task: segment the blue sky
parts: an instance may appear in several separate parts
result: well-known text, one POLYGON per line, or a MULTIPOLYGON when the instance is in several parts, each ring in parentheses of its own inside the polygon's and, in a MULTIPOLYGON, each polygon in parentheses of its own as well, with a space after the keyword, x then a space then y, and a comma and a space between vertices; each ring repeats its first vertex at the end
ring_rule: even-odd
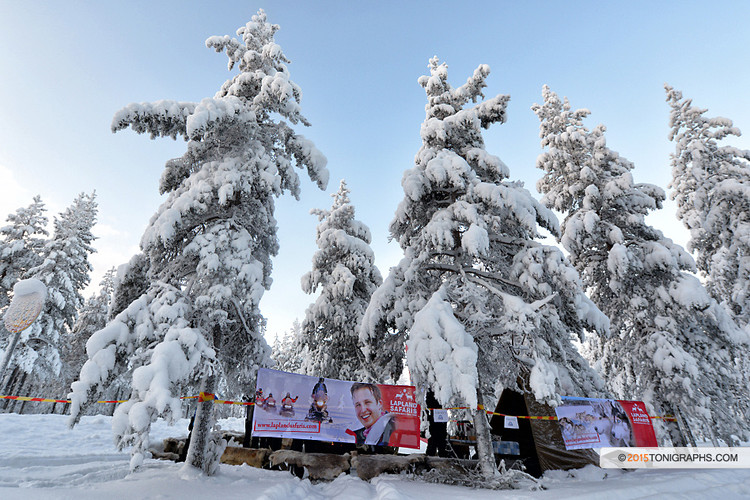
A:
MULTIPOLYGON (((300 277, 310 268, 317 219, 307 213, 312 208, 328 208, 340 179, 346 178, 358 218, 370 226, 377 263, 384 276, 401 255, 397 244, 387 242, 387 227, 403 194, 399 181, 420 147, 419 129, 424 117, 425 91, 416 83, 433 54, 448 63, 450 81, 458 87, 480 63, 492 67, 485 95, 510 94, 508 121, 485 132, 486 148, 509 165, 512 180, 522 180, 532 192, 541 173, 534 165, 540 150, 537 119, 529 107, 540 100, 542 84, 569 98, 574 108, 590 108, 589 126, 605 123, 609 146, 635 163, 634 180, 666 187, 670 179, 667 107, 662 86, 667 81, 714 115, 726 116, 750 134, 750 67, 748 63, 750 2, 643 2, 506 2, 384 1, 378 2, 310 1, 220 2, 192 1, 0 1, 0 218, 29 202, 39 193, 54 215, 68 205, 79 192, 96 190, 100 207, 93 280, 95 286, 106 269, 125 262, 135 253, 142 231, 162 200, 156 188, 165 160, 182 155, 186 143, 169 139, 152 140, 129 131, 110 133, 111 116, 127 103, 168 99, 197 101, 214 94, 229 76, 225 57, 203 46, 210 35, 233 35, 260 7, 266 10, 270 21, 281 26, 276 38, 290 60, 291 78, 303 88, 302 110, 313 126, 303 131, 328 158, 331 177, 327 192, 320 192, 310 181, 303 182, 300 202, 286 196, 276 206, 281 250, 274 262, 274 285, 260 304, 269 321, 269 336, 287 330, 313 299, 300 290, 300 277)), ((676 241, 684 243, 686 236, 670 203, 650 220, 676 241)), ((745 136, 732 144, 750 149, 745 136)))

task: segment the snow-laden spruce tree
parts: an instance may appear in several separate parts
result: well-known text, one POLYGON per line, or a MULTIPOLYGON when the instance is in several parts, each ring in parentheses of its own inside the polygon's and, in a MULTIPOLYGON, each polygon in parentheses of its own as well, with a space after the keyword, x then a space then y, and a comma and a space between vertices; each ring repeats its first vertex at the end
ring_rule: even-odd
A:
POLYGON ((666 85, 667 99, 670 106, 670 140, 675 141, 676 149, 671 158, 673 179, 669 187, 673 189, 671 196, 678 205, 678 216, 689 230, 691 237, 687 248, 697 254, 697 264, 705 279, 706 286, 712 296, 729 310, 739 325, 750 331, 750 150, 742 150, 720 142, 731 136, 739 136, 740 132, 729 119, 719 117, 711 118, 704 116, 707 110, 695 107, 690 99, 683 99, 682 93, 666 85))
MULTIPOLYGON (((545 205, 565 214, 560 241, 570 253, 569 258, 579 271, 591 298, 611 320, 611 336, 598 342, 593 353, 598 367, 611 390, 621 399, 644 400, 652 414, 665 415, 677 410, 687 417, 694 429, 709 437, 714 430, 729 443, 732 436, 748 430, 743 413, 747 408, 747 386, 741 370, 739 351, 747 338, 692 274, 694 262, 688 253, 645 222, 647 213, 660 207, 665 197, 663 190, 653 185, 634 183, 632 174, 633 164, 607 147, 602 124, 589 131, 582 122, 589 110, 572 110, 567 99, 563 101, 545 85, 543 89, 544 104, 532 107, 541 121, 540 134, 542 147, 547 149, 536 162, 544 174, 537 186, 545 205)), ((672 441, 679 444, 680 436, 672 432, 672 441)))
POLYGON ((302 373, 302 360, 307 357, 307 353, 306 349, 302 347, 302 326, 298 319, 295 319, 290 329, 282 335, 277 335, 272 346, 272 357, 276 364, 275 369, 293 373, 302 373))
POLYGON ((148 275, 149 265, 149 259, 145 254, 140 253, 133 256, 129 262, 118 266, 117 271, 113 279, 112 290, 112 295, 108 312, 107 322, 112 320, 123 311, 135 300, 147 292, 149 285, 148 275))
MULTIPOLYGON (((41 249, 41 263, 27 270, 25 278, 36 278, 47 286, 47 298, 39 319, 20 334, 19 341, 13 355, 12 364, 25 381, 16 384, 15 390, 21 395, 50 394, 46 389, 56 387, 62 368, 61 353, 69 332, 74 326, 78 311, 85 302, 81 293, 88 284, 92 267, 88 259, 90 254, 95 251, 91 244, 95 238, 91 231, 96 221, 97 207, 94 194, 81 193, 67 209, 54 218, 54 233, 41 249)), ((48 412, 50 406, 44 405, 48 412)))
MULTIPOLYGON (((76 380, 84 363, 87 359, 86 350, 86 344, 91 335, 105 327, 108 320, 109 307, 112 299, 116 269, 112 268, 106 272, 99 284, 100 288, 98 293, 90 296, 79 310, 77 319, 74 325, 62 347, 62 370, 56 384, 57 388, 53 394, 63 394, 68 391, 72 382, 76 380)), ((112 385, 102 399, 116 399, 117 388, 112 385)), ((98 413, 104 413, 114 411, 114 406, 105 407, 97 406, 98 413)), ((53 412, 57 404, 53 404, 53 412)))
MULTIPOLYGON (((86 345, 89 357, 71 394, 73 422, 117 374, 133 367, 131 399, 116 409, 112 424, 119 446, 134 445, 130 467, 138 468, 148 448, 148 434, 151 422, 161 416, 170 420, 180 415, 181 389, 200 380, 201 392, 214 394, 222 378, 229 398, 252 391, 257 367, 270 365, 270 349, 263 336, 265 324, 257 305, 271 282, 271 257, 279 251, 273 199, 287 191, 298 198, 300 186, 295 168, 306 168, 309 176, 323 190, 328 178, 325 158, 310 141, 293 131, 289 123, 309 125, 300 112, 301 89, 290 80, 286 58, 273 37, 279 26, 268 23, 262 10, 236 32, 239 38, 211 36, 205 45, 229 56, 229 69, 240 69, 214 96, 195 103, 168 101, 128 105, 113 117, 113 132, 130 127, 136 132, 169 137, 183 136, 188 141, 186 154, 166 163, 159 190, 168 197, 152 218, 142 238, 141 247, 148 260, 149 288, 102 330, 94 334, 86 345)), ((199 404, 187 462, 209 474, 214 472, 222 449, 209 435, 214 419, 213 403, 199 404)))
POLYGON ((17 209, 15 213, 8 215, 7 220, 8 224, 0 228, 0 279, 0 311, 4 310, 10 303, 13 287, 17 281, 24 278, 27 271, 41 263, 41 252, 48 235, 46 228, 48 220, 44 214, 46 210, 44 204, 39 196, 35 196, 30 206, 17 209))
MULTIPOLYGON (((8 215, 6 225, 0 227, 0 280, 0 315, 2 315, 11 302, 13 286, 24 277, 27 271, 41 263, 41 251, 48 235, 46 228, 48 219, 44 214, 46 210, 40 197, 36 196, 28 207, 18 208, 16 212, 8 215)), ((13 371, 8 370, 8 376, 0 381, 0 391, 7 386, 6 381, 16 384, 19 376, 24 377, 18 370, 13 371)), ((0 324, 0 352, 5 352, 10 344, 11 338, 0 324)), ((17 405, 9 400, 3 400, 0 405, 3 409, 17 405)))
MULTIPOLYGON (((519 390, 546 404, 557 405, 560 395, 597 396, 599 379, 573 346, 573 339, 583 337, 585 328, 606 332, 608 321, 584 294, 577 274, 557 248, 538 243, 539 225, 557 235, 559 226, 553 213, 538 203, 520 183, 508 180, 509 170, 497 157, 485 151, 481 129, 504 120, 508 96, 501 95, 467 106, 481 98, 490 67, 480 65, 463 86, 453 89, 447 80, 447 66, 434 57, 429 64, 430 74, 419 79, 427 94, 426 117, 421 129, 423 145, 415 157, 415 166, 405 172, 402 182, 405 195, 390 226, 391 236, 399 242, 405 255, 374 295, 363 321, 361 336, 371 360, 378 354, 379 344, 408 334, 407 363, 415 384, 425 391, 432 390, 442 405, 464 404, 472 408, 482 473, 486 479, 496 473, 484 405, 490 408, 505 387, 519 390)), ((386 353, 396 358, 405 356, 402 348, 386 353)))
POLYGON ((349 190, 342 179, 338 192, 332 195, 334 200, 330 210, 314 209, 310 212, 320 220, 316 231, 316 243, 319 249, 312 258, 312 270, 302 277, 302 290, 309 294, 320 292, 315 302, 309 306, 302 324, 302 348, 306 348, 301 368, 306 375, 349 380, 360 380, 368 377, 363 355, 359 345, 358 329, 373 292, 382 282, 381 275, 374 263, 374 254, 370 246, 371 238, 369 228, 363 223, 355 219, 355 210, 349 199, 349 190))

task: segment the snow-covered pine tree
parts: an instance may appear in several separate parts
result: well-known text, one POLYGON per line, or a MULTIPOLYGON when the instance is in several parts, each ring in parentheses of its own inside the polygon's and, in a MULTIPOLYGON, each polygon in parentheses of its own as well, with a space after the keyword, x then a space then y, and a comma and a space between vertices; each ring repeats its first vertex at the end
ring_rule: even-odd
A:
MULTIPOLYGON (((41 263, 41 251, 48 235, 46 228, 48 220, 44 213, 46 209, 40 197, 36 196, 28 207, 20 208, 6 218, 8 224, 0 228, 0 286, 0 316, 10 304, 13 287, 15 283, 24 278, 27 271, 41 263)), ((8 370, 8 376, 0 380, 0 391, 7 386, 6 382, 16 384, 21 374, 16 371, 8 370)), ((5 352, 10 344, 11 338, 0 324, 0 352, 5 352)), ((10 406, 16 406, 15 402, 8 400, 0 401, 0 407, 4 410, 10 406)))
POLYGON ((133 256, 128 263, 120 265, 113 280, 113 285, 112 296, 109 308, 107 322, 112 320, 129 306, 134 301, 147 292, 149 285, 148 277, 149 261, 148 257, 144 253, 140 253, 133 256))
MULTIPOLYGON (((140 244, 149 261, 149 289, 122 311, 106 328, 94 334, 87 345, 89 357, 72 389, 72 421, 129 362, 133 368, 131 400, 116 409, 112 426, 120 446, 134 445, 130 468, 138 468, 147 450, 150 423, 160 416, 170 419, 180 415, 180 389, 201 379, 201 392, 214 394, 222 376, 231 397, 252 391, 257 367, 270 365, 270 349, 263 336, 265 325, 257 304, 270 284, 271 259, 278 249, 273 199, 287 191, 298 198, 300 186, 296 168, 306 168, 309 176, 323 190, 328 180, 325 157, 287 123, 309 125, 300 112, 301 89, 289 79, 286 57, 273 39, 278 26, 269 24, 262 10, 237 31, 238 39, 228 36, 208 38, 205 45, 229 56, 229 70, 238 65, 239 73, 226 82, 215 96, 196 103, 165 101, 129 105, 113 117, 113 132, 130 127, 136 132, 169 137, 183 136, 188 142, 186 154, 167 163, 159 189, 169 196, 149 222, 140 244)), ((211 475, 218 463, 219 444, 210 437, 215 405, 199 403, 187 463, 211 475)))
MULTIPOLYGON (((598 367, 612 391, 618 398, 644 400, 653 414, 665 416, 677 408, 705 437, 715 431, 729 443, 732 435, 746 432, 747 389, 739 365, 738 344, 748 339, 690 272, 695 269, 693 260, 683 249, 645 222, 646 213, 661 207, 666 194, 655 185, 634 183, 632 175, 633 164, 607 147, 602 124, 590 131, 582 124, 589 110, 572 110, 567 99, 563 101, 545 85, 543 92, 544 103, 532 108, 541 121, 540 134, 542 147, 548 149, 538 158, 537 167, 545 172, 537 187, 545 205, 565 214, 560 240, 580 274, 592 299, 611 320, 612 336, 599 341, 592 351, 598 367)), ((672 442, 681 444, 679 435, 671 429, 672 442)))
MULTIPOLYGON (((415 166, 405 172, 402 182, 405 195, 390 226, 392 237, 398 241, 406 255, 375 293, 363 321, 361 337, 368 347, 366 355, 377 354, 378 343, 409 334, 407 360, 414 383, 424 390, 432 390, 442 405, 462 403, 472 408, 482 473, 486 479, 496 474, 484 404, 489 407, 506 386, 534 396, 537 401, 556 405, 560 395, 597 395, 600 380, 573 346, 573 337, 583 337, 585 328, 606 332, 608 321, 583 293, 579 277, 558 249, 538 243, 539 225, 557 235, 559 226, 553 213, 540 205, 520 183, 508 180, 509 170, 498 158, 485 151, 481 130, 504 120, 508 96, 500 95, 465 108, 482 97, 490 67, 481 64, 463 86, 453 89, 447 80, 447 66, 434 57, 429 63, 430 74, 419 79, 427 94, 426 117, 421 129, 423 145, 415 157, 415 166)), ((394 357, 403 356, 403 350, 387 353, 394 357)))
POLYGON ((364 357, 358 344, 358 329, 373 292, 382 282, 382 278, 374 262, 374 254, 370 246, 371 238, 369 228, 363 223, 355 219, 355 210, 349 199, 349 190, 342 179, 338 192, 332 195, 334 200, 330 210, 314 209, 310 212, 319 218, 316 241, 319 250, 312 257, 312 270, 302 277, 302 290, 309 294, 320 292, 315 302, 309 306, 302 324, 302 349, 306 348, 301 368, 306 375, 349 380, 360 380, 368 377, 364 357))
POLYGON ((676 149, 671 158, 673 179, 669 187, 673 189, 671 196, 678 205, 678 216, 690 232, 689 250, 697 253, 697 265, 704 276, 707 289, 712 296, 729 310, 738 324, 750 332, 750 150, 742 150, 730 145, 720 145, 721 141, 732 136, 740 136, 740 130, 728 119, 719 117, 711 118, 704 116, 707 110, 695 107, 690 99, 683 99, 682 93, 666 85, 667 99, 670 106, 670 140, 675 141, 676 149))
MULTIPOLYGON (((41 250, 42 263, 27 270, 25 278, 37 278, 47 286, 47 300, 38 320, 21 333, 11 364, 16 369, 16 390, 20 394, 49 394, 47 388, 56 388, 62 368, 61 353, 68 334, 73 327, 79 310, 84 301, 81 293, 90 281, 91 265, 87 257, 95 251, 91 245, 95 238, 91 231, 96 221, 97 207, 94 194, 81 193, 67 209, 53 220, 54 233, 41 250), (22 376, 33 373, 32 377, 22 376)), ((49 411, 50 406, 46 404, 44 410, 49 411)))
POLYGON ((7 220, 8 224, 0 228, 0 272, 0 311, 4 310, 10 303, 11 293, 16 282, 23 278, 27 271, 41 263, 41 252, 48 235, 46 228, 48 220, 44 213, 46 209, 40 197, 35 195, 32 203, 27 207, 17 209, 15 213, 8 215, 7 220))
MULTIPOLYGON (((105 327, 108 320, 109 307, 112 299, 116 270, 113 268, 107 271, 100 282, 100 289, 98 293, 89 297, 79 311, 77 319, 66 341, 62 346, 62 367, 61 374, 57 380, 55 394, 62 394, 69 390, 71 384, 77 377, 84 363, 88 359, 86 353, 86 344, 91 335, 105 327)), ((117 399, 117 391, 118 387, 111 385, 103 398, 108 400, 117 399)), ((97 406, 96 408, 100 413, 113 412, 114 406, 105 407, 97 406)))
POLYGON ((302 373, 302 362, 307 356, 307 351, 302 345, 302 326, 297 318, 295 319, 290 330, 286 332, 283 336, 277 335, 272 346, 272 357, 276 364, 276 369, 283 371, 294 373, 302 373))

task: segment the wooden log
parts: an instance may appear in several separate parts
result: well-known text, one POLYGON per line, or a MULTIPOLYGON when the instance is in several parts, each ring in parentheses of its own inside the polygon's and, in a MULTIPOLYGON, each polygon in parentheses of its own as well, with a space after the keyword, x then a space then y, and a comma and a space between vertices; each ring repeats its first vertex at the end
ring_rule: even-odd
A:
POLYGON ((389 473, 398 474, 404 471, 413 472, 424 467, 425 463, 425 455, 417 454, 403 456, 387 455, 367 455, 357 454, 351 458, 352 469, 355 469, 358 477, 363 480, 369 480, 383 473, 389 473))
POLYGON ((290 450, 279 450, 271 453, 270 457, 271 465, 274 466, 284 464, 292 465, 305 468, 310 479, 316 479, 333 480, 341 474, 350 470, 350 454, 338 455, 319 453, 307 453, 290 450))
POLYGON ((227 446, 220 460, 223 463, 230 465, 239 465, 246 464, 253 467, 260 468, 264 468, 268 463, 268 458, 271 453, 269 449, 259 449, 227 446))

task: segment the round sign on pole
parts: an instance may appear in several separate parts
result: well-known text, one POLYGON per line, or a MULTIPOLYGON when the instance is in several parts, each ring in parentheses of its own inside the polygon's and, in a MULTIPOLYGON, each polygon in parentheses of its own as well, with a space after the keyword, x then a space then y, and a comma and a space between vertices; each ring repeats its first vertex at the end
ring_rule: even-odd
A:
POLYGON ((14 297, 4 316, 4 324, 8 332, 13 333, 18 333, 29 327, 37 318, 41 312, 46 298, 46 286, 40 281, 36 279, 28 279, 17 282, 14 286, 14 297))

